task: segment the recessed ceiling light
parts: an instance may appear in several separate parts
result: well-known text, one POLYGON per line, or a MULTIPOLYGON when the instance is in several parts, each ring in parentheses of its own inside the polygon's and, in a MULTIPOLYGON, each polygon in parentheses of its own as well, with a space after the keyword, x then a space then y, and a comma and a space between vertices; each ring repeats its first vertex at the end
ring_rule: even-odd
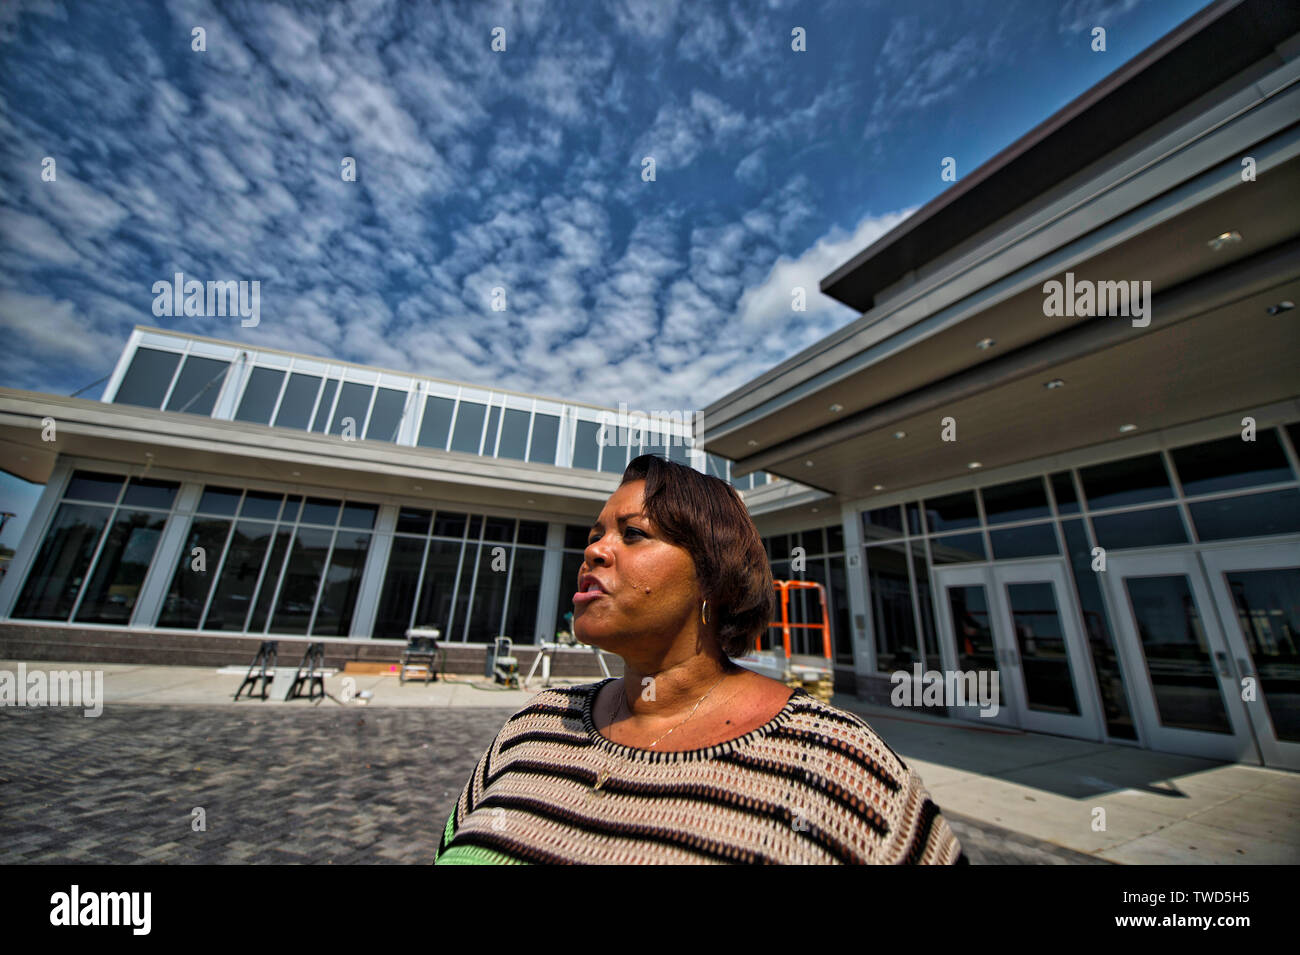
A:
POLYGON ((883 485, 878 484, 874 484, 876 485, 873 485, 873 490, 878 491, 880 491, 884 489, 883 485))
POLYGON ((992 347, 997 343, 993 338, 984 338, 976 343, 976 347, 982 350, 986 350, 992 347))
POLYGON ((977 469, 982 467, 982 462, 974 461, 967 464, 968 469, 977 469))
POLYGON ((814 462, 810 459, 804 462, 806 467, 812 467, 814 466, 814 462))
POLYGON ((1049 390, 1057 389, 1063 387, 1066 382, 1062 379, 1057 378, 1049 381, 1044 384, 1044 387, 1049 390))
POLYGON ((1240 242, 1242 238, 1238 232, 1234 231, 1228 231, 1220 234, 1207 242, 1207 245, 1213 250, 1217 251, 1226 245, 1240 242))
POLYGON ((1123 433, 1131 432, 1137 430, 1137 425, 1130 423, 1120 426, 1118 430, 1123 433))
POLYGON ((815 513, 819 512, 820 509, 818 507, 814 506, 815 507, 811 507, 811 513, 815 513))
POLYGON ((415 484, 414 489, 414 490, 418 491, 422 491, 422 486, 416 485, 415 484))
POLYGON ((839 403, 834 403, 829 406, 829 410, 833 413, 840 413, 843 409, 843 405, 839 403))
POLYGON ((534 504, 536 500, 532 499, 528 499, 527 502, 529 504, 534 504))
POLYGON ((753 439, 749 439, 746 443, 750 446, 757 446, 758 442, 757 441, 753 439))
POLYGON ((300 476, 300 472, 296 471, 292 471, 291 474, 296 477, 300 476))
POLYGON ((892 435, 896 439, 902 439, 906 437, 906 432, 901 430, 896 432, 892 435))
POLYGON ((1269 315, 1276 315, 1295 308, 1294 303, 1288 300, 1284 300, 1269 307, 1267 310, 1269 315))

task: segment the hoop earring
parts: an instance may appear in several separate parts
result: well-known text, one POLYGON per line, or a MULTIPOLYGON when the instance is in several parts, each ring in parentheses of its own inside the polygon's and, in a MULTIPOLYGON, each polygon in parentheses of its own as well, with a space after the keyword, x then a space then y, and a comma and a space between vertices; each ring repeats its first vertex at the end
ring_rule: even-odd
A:
POLYGON ((702 605, 701 618, 702 623, 706 626, 708 625, 707 608, 707 601, 704 601, 702 605))

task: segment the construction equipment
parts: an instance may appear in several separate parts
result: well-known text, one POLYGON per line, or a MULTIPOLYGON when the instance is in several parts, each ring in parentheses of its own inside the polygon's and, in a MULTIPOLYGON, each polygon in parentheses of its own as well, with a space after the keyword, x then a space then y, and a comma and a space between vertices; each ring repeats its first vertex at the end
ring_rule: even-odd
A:
POLYGON ((793 687, 800 687, 824 702, 829 702, 833 693, 833 654, 825 591, 821 583, 799 580, 773 580, 778 604, 777 611, 778 619, 770 624, 768 630, 756 640, 754 648, 744 656, 735 658, 736 663, 793 687), (806 613, 796 613, 796 621, 791 620, 791 596, 801 591, 815 592, 798 601, 799 609, 807 609, 806 613), (817 621, 801 618, 817 616, 817 621))

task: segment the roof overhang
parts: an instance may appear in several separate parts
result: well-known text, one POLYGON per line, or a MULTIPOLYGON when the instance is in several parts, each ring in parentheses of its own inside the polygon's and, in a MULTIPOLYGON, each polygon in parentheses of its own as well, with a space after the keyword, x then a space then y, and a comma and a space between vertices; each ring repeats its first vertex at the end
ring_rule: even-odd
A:
POLYGON ((619 483, 616 475, 368 441, 345 441, 338 437, 13 389, 0 388, 0 443, 4 470, 31 482, 46 483, 59 455, 149 468, 150 472, 186 471, 238 482, 263 481, 325 490, 361 492, 474 506, 511 506, 587 523, 619 483), (47 419, 53 419, 53 441, 44 440, 47 419))
POLYGON ((1269 306, 1300 296, 1300 131, 1300 59, 1273 56, 1205 98, 935 259, 905 282, 874 296, 878 304, 864 317, 705 409, 707 450, 732 458, 736 475, 762 469, 851 499, 957 476, 977 461, 987 468, 1114 440, 1121 423, 1154 430, 1300 395, 1300 311, 1269 315, 1269 306), (1076 282, 1150 281, 1153 318, 1143 328, 1118 315, 1047 317, 1043 283, 1068 279, 1076 282), (942 441, 940 418, 955 418, 958 441, 942 441), (1235 229, 1242 239, 1213 249, 1210 239, 1235 229), (1255 162, 1256 180, 1242 181, 1241 160, 1247 155, 1255 162), (1052 379, 1063 379, 1065 387, 1043 389, 1052 379))

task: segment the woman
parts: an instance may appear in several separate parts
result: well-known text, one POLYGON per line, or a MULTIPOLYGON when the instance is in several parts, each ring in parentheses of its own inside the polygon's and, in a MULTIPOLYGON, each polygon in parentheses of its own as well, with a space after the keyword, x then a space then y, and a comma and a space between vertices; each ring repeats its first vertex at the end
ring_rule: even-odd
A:
POLYGON ((574 596, 574 632, 579 640, 622 657, 624 677, 542 692, 507 721, 476 767, 445 824, 436 863, 876 863, 939 864, 967 862, 960 845, 916 774, 857 716, 732 663, 767 628, 775 606, 770 568, 760 537, 736 491, 725 482, 653 455, 634 459, 593 525, 574 596))

